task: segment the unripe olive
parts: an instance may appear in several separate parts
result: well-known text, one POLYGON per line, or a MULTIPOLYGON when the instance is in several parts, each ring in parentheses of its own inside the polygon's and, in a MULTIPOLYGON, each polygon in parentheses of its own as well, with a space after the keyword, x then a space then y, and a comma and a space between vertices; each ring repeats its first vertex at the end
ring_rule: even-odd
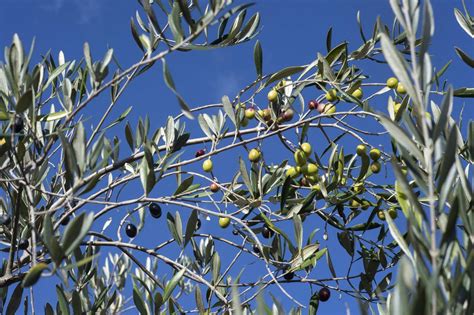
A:
POLYGON ((245 117, 241 120, 240 125, 240 126, 245 127, 247 127, 249 122, 249 120, 245 117))
POLYGON ((203 171, 207 172, 211 172, 213 168, 213 164, 211 160, 209 159, 208 159, 203 162, 202 167, 203 171))
POLYGON ((380 172, 381 168, 381 166, 380 162, 376 161, 374 161, 370 166, 371 171, 376 174, 380 172))
POLYGON ((264 109, 263 112, 262 118, 266 121, 270 121, 271 119, 271 110, 267 108, 268 109, 264 109))
POLYGON ((406 94, 407 92, 404 86, 400 83, 398 84, 396 89, 397 93, 402 94, 406 94))
POLYGON ((294 153, 294 159, 297 165, 300 166, 304 166, 302 165, 306 164, 307 157, 304 151, 303 151, 299 149, 294 153))
POLYGON ((356 90, 352 92, 352 96, 358 99, 361 99, 363 96, 363 92, 361 88, 360 88, 356 89, 356 90))
POLYGON ((383 211, 384 210, 380 210, 377 212, 377 216, 380 220, 385 221, 385 215, 383 211))
POLYGON ((330 89, 332 90, 327 91, 325 95, 326 99, 327 99, 327 101, 331 102, 337 100, 337 91, 334 89, 330 89))
POLYGON ((222 228, 227 228, 230 224, 230 220, 231 222, 230 218, 226 217, 220 217, 219 220, 219 226, 222 228))
POLYGON ((398 79, 394 77, 390 77, 386 82, 387 87, 389 87, 391 89, 395 89, 397 87, 398 83, 398 79))
POLYGON ((271 92, 270 90, 267 96, 267 98, 270 102, 274 102, 277 101, 278 97, 278 95, 277 91, 276 91, 272 89, 271 92))
POLYGON ((312 148, 310 144, 306 142, 302 144, 301 143, 301 148, 306 155, 306 156, 310 156, 312 152, 312 148))
POLYGON ((362 210, 367 210, 370 206, 370 202, 366 200, 363 200, 362 203, 362 207, 361 205, 362 210))
POLYGON ((355 184, 353 189, 355 193, 359 194, 363 192, 365 190, 364 183, 363 183, 360 182, 355 184))
POLYGON ((324 114, 329 115, 334 114, 336 111, 336 107, 335 105, 331 103, 327 103, 324 107, 324 114))
POLYGON ((316 184, 311 187, 312 190, 317 192, 317 193, 321 192, 320 184, 316 184))
POLYGON ((389 209, 388 212, 388 213, 392 219, 396 219, 398 215, 397 210, 397 209, 393 207, 389 209))
POLYGON ((400 110, 400 109, 402 105, 401 103, 395 103, 393 106, 395 116, 397 115, 400 110))
POLYGON ((296 169, 295 167, 290 167, 286 172, 286 176, 293 178, 298 176, 299 174, 299 173, 296 169))
POLYGON ((261 157, 261 152, 257 149, 251 149, 249 152, 248 157, 250 161, 255 163, 259 161, 261 157))
POLYGON ((312 163, 308 163, 302 167, 302 170, 303 174, 308 175, 312 175, 317 173, 318 169, 317 165, 316 165, 312 163))
POLYGON ((352 199, 351 202, 350 207, 356 209, 360 207, 360 204, 356 199, 352 199))
POLYGON ((244 114, 247 119, 249 120, 254 119, 255 115, 255 109, 253 108, 249 108, 247 109, 246 109, 244 114))
POLYGON ((318 176, 315 174, 311 175, 306 175, 305 177, 307 181, 312 184, 317 182, 318 180, 318 176))
POLYGON ((370 158, 374 161, 376 161, 381 157, 381 153, 379 149, 375 148, 374 148, 370 150, 369 154, 370 158))
POLYGON ((361 156, 366 154, 366 146, 362 144, 360 144, 356 147, 356 151, 357 155, 361 156))

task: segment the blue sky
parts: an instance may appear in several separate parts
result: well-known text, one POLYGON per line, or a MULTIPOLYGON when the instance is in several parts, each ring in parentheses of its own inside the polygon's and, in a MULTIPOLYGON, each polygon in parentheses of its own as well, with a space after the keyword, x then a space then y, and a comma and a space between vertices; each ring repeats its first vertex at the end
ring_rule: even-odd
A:
MULTIPOLYGON (((134 43, 130 33, 129 22, 138 7, 136 1, 113 0, 2 0, 0 4, 0 19, 1 23, 0 42, 2 46, 9 45, 14 33, 18 33, 25 46, 36 36, 36 57, 50 50, 55 57, 61 49, 67 58, 78 59, 82 57, 82 46, 85 41, 89 42, 94 58, 102 57, 108 47, 112 47, 121 64, 126 66, 140 59, 140 52, 134 43)), ((380 16, 385 23, 392 24, 392 14, 387 1, 373 0, 353 1, 349 0, 275 0, 271 1, 259 1, 250 11, 260 11, 263 29, 258 37, 262 44, 264 59, 264 73, 272 72, 287 66, 305 64, 315 59, 318 52, 326 52, 325 40, 328 27, 333 27, 333 44, 346 40, 350 42, 350 48, 354 49, 361 44, 356 23, 356 14, 359 9, 366 32, 371 34, 376 17, 380 16)), ((244 86, 255 79, 252 42, 235 47, 210 51, 174 54, 168 61, 179 90, 191 106, 218 102, 224 93, 232 97, 244 86)), ((457 46, 474 56, 474 42, 458 27, 453 14, 453 7, 461 7, 461 1, 432 1, 436 18, 436 32, 432 47, 433 63, 439 69, 452 58, 453 64, 446 74, 446 78, 458 88, 472 82, 472 70, 463 65, 455 54, 453 46, 457 46)), ((137 117, 147 114, 151 117, 153 126, 157 127, 163 123, 168 115, 173 115, 180 112, 175 97, 168 91, 161 79, 161 69, 157 67, 136 80, 121 100, 116 112, 118 114, 131 104, 135 107, 130 119, 135 126, 137 117)), ((342 314, 345 310, 345 304, 349 305, 352 313, 358 313, 357 304, 344 294, 339 301, 334 293, 331 301, 320 306, 321 314, 342 314)), ((367 65, 373 82, 383 82, 391 73, 387 67, 367 65)), ((334 261, 347 260, 347 254, 342 249, 331 253, 334 261)), ((203 228, 213 232, 212 227, 205 223, 203 228)), ((467 116, 472 118, 472 111, 466 110, 467 116)), ((97 101, 93 106, 106 106, 97 101)), ((463 100, 457 100, 455 104, 462 105, 463 100)), ((52 297, 43 296, 36 300, 47 299, 52 297)), ((284 304, 289 302, 282 297, 284 304)), ((459 112, 459 105, 454 112, 459 112)))

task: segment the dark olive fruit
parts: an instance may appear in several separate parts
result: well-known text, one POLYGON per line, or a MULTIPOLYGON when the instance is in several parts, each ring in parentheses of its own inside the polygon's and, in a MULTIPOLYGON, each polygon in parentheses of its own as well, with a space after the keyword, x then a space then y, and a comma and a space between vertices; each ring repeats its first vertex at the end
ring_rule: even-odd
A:
POLYGON ((65 226, 69 223, 70 219, 70 215, 69 215, 64 218, 63 219, 61 222, 61 225, 65 226))
POLYGON ((162 214, 162 210, 158 203, 151 203, 149 206, 149 211, 152 217, 155 218, 160 218, 162 214))
POLYGON ((210 188, 211 192, 215 193, 219 191, 219 187, 216 183, 212 183, 210 186, 210 188))
POLYGON ((329 289, 327 288, 321 288, 318 294, 319 298, 320 301, 324 302, 328 300, 329 300, 331 294, 329 289))
POLYGON ((319 103, 315 100, 310 100, 308 104, 308 108, 311 110, 314 110, 318 108, 319 103))
POLYGON ((18 248, 21 250, 26 250, 28 248, 29 244, 28 240, 21 240, 19 244, 18 243, 18 248))
POLYGON ((205 150, 203 149, 201 149, 197 151, 196 150, 195 157, 199 157, 204 155, 205 154, 205 150))
POLYGON ((283 121, 287 122, 292 120, 294 116, 294 111, 291 109, 287 109, 283 114, 282 116, 283 120, 283 121))
POLYGON ((239 234, 238 230, 234 229, 233 228, 232 234, 237 236, 239 234))
POLYGON ((133 224, 127 224, 125 231, 127 236, 131 238, 135 237, 137 234, 137 229, 135 225, 133 224))
POLYGON ((202 224, 201 220, 199 219, 197 219, 196 224, 196 230, 199 230, 202 224))
POLYGON ((5 225, 7 226, 11 223, 11 219, 10 216, 6 215, 2 215, 4 216, 0 216, 0 223, 1 225, 5 225))
POLYGON ((262 232, 262 236, 267 239, 273 236, 273 231, 269 228, 266 226, 264 226, 262 232))
POLYGON ((260 253, 260 250, 257 244, 254 244, 253 247, 253 251, 258 254, 260 253))
POLYGON ((21 133, 19 132, 23 131, 24 126, 24 122, 22 117, 18 116, 16 116, 14 122, 13 127, 13 131, 16 133, 21 133))
POLYGON ((371 171, 376 174, 380 172, 381 168, 381 164, 377 161, 374 161, 370 166, 371 171))
POLYGON ((286 272, 284 275, 284 279, 289 281, 293 279, 295 274, 293 273, 295 272, 286 272))

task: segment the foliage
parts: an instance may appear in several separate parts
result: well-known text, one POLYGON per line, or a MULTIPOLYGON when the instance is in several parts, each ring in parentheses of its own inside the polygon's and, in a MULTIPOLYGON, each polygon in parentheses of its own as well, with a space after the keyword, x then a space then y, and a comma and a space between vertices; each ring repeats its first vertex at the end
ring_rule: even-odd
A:
MULTIPOLYGON (((260 14, 247 17, 251 4, 236 5, 225 0, 195 1, 140 1, 141 10, 131 22, 131 34, 143 57, 128 68, 122 67, 110 48, 101 59, 94 59, 86 42, 82 60, 66 60, 63 53, 46 55, 33 67, 33 46, 27 54, 17 35, 6 49, 4 63, 0 68, 0 236, 4 245, 0 282, 0 305, 11 315, 23 304, 25 312, 34 307, 35 291, 47 277, 55 288, 58 300, 40 307, 44 313, 120 313, 132 308, 142 314, 197 312, 203 314, 214 312, 300 314, 306 307, 312 315, 331 294, 347 294, 359 300, 362 310, 389 314, 442 313, 470 313, 474 312, 472 272, 474 268, 472 186, 469 180, 474 154, 474 124, 470 118, 467 136, 462 136, 461 119, 451 118, 456 97, 474 98, 474 87, 452 88, 440 80, 450 63, 435 72, 428 51, 435 27, 430 1, 390 0, 395 17, 392 29, 378 19, 369 38, 358 17, 362 42, 353 52, 346 41, 333 46, 331 29, 327 35, 327 53, 304 65, 288 67, 274 73, 264 73, 264 49, 257 40, 252 51, 257 77, 232 98, 223 95, 221 103, 191 108, 180 93, 165 59, 172 53, 226 47, 252 40, 259 32, 260 14), (149 117, 139 118, 135 128, 128 117, 132 108, 116 116, 114 110, 131 82, 157 65, 161 61, 164 84, 176 95, 182 114, 167 119, 166 125, 153 129, 149 117), (363 68, 368 61, 390 67, 398 80, 391 86, 373 81, 363 68), (157 221, 168 229, 160 244, 146 242, 138 236, 157 221), (95 121, 87 119, 89 107, 108 91, 111 100, 95 121), (309 288, 307 302, 292 293, 290 283, 309 288), (203 221, 224 228, 219 232, 205 233, 201 228, 203 221), (334 263, 331 254, 340 249, 347 253, 347 261, 334 263), (292 301, 291 310, 272 295, 275 291, 292 301), (259 278, 249 279, 245 271, 251 267, 261 271, 259 278), (268 145, 284 148, 274 156, 268 145), (327 240, 337 240, 340 248, 329 247, 327 240), (392 282, 396 265, 400 265, 395 286, 392 282), (329 277, 321 277, 322 268, 327 268, 329 277), (386 111, 375 105, 387 101, 386 111), (383 150, 384 141, 391 144, 390 151, 383 150), (190 134, 199 128, 203 136, 190 134), (189 295, 195 295, 190 308, 189 295), (120 125, 124 133, 115 132, 120 125)), ((472 37, 473 21, 466 8, 454 12, 461 27, 472 37)), ((472 67, 472 58, 460 48, 455 48, 463 63, 472 67)))

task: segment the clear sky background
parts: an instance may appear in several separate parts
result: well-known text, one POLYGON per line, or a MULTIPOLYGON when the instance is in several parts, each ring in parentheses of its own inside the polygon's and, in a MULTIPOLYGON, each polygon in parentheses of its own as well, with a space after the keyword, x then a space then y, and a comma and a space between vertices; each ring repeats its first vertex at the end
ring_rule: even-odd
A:
MULTIPOLYGON (((50 50, 55 57, 62 49, 67 59, 81 59, 83 42, 89 42, 94 58, 101 58, 109 46, 114 48, 115 54, 124 67, 136 62, 142 55, 135 44, 130 33, 129 21, 139 7, 136 1, 116 0, 1 0, 0 5, 0 46, 10 45, 13 33, 18 33, 25 47, 36 37, 35 57, 50 50)), ((274 0, 269 1, 258 1, 251 11, 260 11, 263 28, 258 38, 263 46, 265 74, 287 66, 305 64, 314 60, 319 52, 326 52, 325 38, 328 28, 333 26, 334 44, 345 40, 349 41, 352 50, 361 44, 356 21, 356 14, 359 9, 367 35, 371 33, 377 16, 390 25, 393 17, 387 1, 375 0, 274 0)), ((191 106, 218 102, 224 94, 232 98, 240 89, 255 79, 252 42, 234 47, 210 51, 173 54, 168 60, 175 81, 179 90, 191 106)), ((474 57, 474 41, 469 38, 456 23, 453 12, 454 7, 461 8, 461 1, 438 0, 432 1, 436 18, 436 32, 432 47, 433 65, 439 69, 450 60, 454 61, 445 77, 457 87, 474 84, 474 71, 461 63, 454 51, 453 46, 458 46, 474 57)), ((149 115, 155 128, 161 125, 168 116, 180 112, 175 98, 164 85, 161 78, 161 69, 159 65, 134 82, 121 100, 115 113, 120 114, 126 107, 133 105, 135 109, 129 119, 135 124, 138 116, 149 115)), ((358 313, 357 304, 344 294, 339 301, 335 293, 330 302, 320 305, 320 314, 343 314, 347 303, 354 315, 358 313)), ((373 82, 383 82, 391 73, 388 68, 368 65, 373 82)), ((473 118, 472 101, 457 99, 454 114, 458 113, 462 104, 466 102, 465 116, 473 118)), ((331 253, 335 261, 348 259, 347 254, 342 249, 331 253)), ((38 305, 47 300, 55 300, 55 292, 50 294, 44 293, 37 298, 38 305)), ((206 221, 202 229, 213 231, 206 221)), ((102 107, 106 103, 95 102, 92 106, 102 107)), ((143 237, 153 237, 153 231, 149 231, 143 237)), ((277 294, 287 306, 288 300, 277 294)), ((196 128, 197 136, 203 135, 196 128)), ((116 132, 123 134, 123 129, 116 132)))

